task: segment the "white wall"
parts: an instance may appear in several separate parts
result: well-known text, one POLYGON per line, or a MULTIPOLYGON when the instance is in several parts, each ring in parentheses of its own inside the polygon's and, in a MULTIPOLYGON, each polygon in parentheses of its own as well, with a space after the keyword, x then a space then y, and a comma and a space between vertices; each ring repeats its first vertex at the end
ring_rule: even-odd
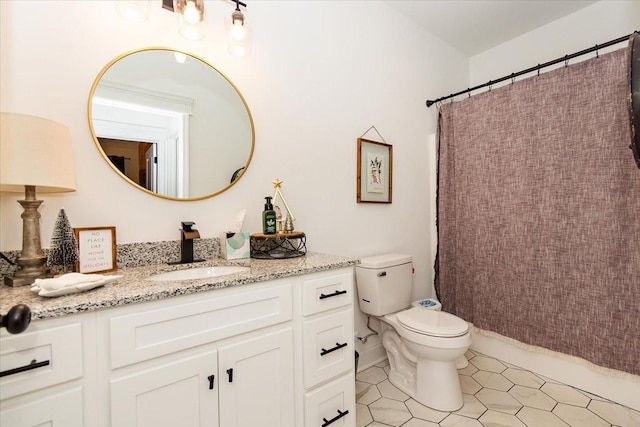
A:
MULTIPOLYGON (((563 18, 525 34, 499 46, 472 57, 470 61, 470 84, 474 86, 558 58, 629 34, 640 29, 640 2, 635 0, 629 1, 602 0, 563 18)), ((573 63, 595 57, 594 53, 569 61, 573 63)), ((601 50, 600 53, 616 49, 624 48, 625 44, 620 44, 605 50, 601 50)))
MULTIPOLYGON (((471 58, 470 63, 471 86, 510 74, 595 45, 627 35, 640 28, 640 1, 616 1, 604 0, 545 26, 471 58)), ((613 371, 595 368, 584 361, 557 353, 542 351, 526 351, 517 346, 511 345, 501 340, 475 334, 473 348, 484 353, 518 365, 563 382, 634 408, 640 410, 640 377, 613 371)), ((595 53, 576 59, 576 61, 595 57, 595 53)), ((624 48, 627 44, 621 44, 611 48, 616 49, 624 48)), ((568 311, 577 308, 568 306, 568 311)))
MULTIPOLYGON (((272 180, 279 178, 284 181, 283 192, 297 219, 295 226, 306 233, 308 250, 354 256, 365 256, 390 251, 412 254, 416 267, 414 296, 431 296, 432 284, 431 222, 434 216, 429 186, 428 135, 435 132, 436 109, 426 109, 425 100, 468 85, 468 58, 424 31, 384 3, 375 1, 251 1, 247 13, 254 30, 253 52, 250 58, 239 59, 227 53, 223 17, 234 9, 227 1, 207 1, 207 35, 203 41, 191 42, 178 36, 176 16, 160 8, 161 0, 152 0, 152 12, 148 21, 140 24, 125 23, 116 15, 112 1, 0 1, 1 29, 0 110, 46 117, 68 125, 72 133, 78 191, 64 194, 43 194, 41 229, 43 247, 48 247, 57 212, 63 206, 73 226, 116 225, 118 243, 177 240, 180 220, 193 220, 203 237, 214 237, 226 230, 239 210, 247 208, 246 231, 260 231, 264 196, 273 194, 272 180), (252 163, 242 179, 229 191, 210 199, 194 202, 175 202, 153 197, 133 188, 113 172, 96 149, 88 128, 87 101, 95 77, 110 60, 125 52, 147 46, 163 46, 182 49, 203 57, 230 78, 246 98, 255 122, 256 144, 252 163), (373 125, 394 148, 393 204, 356 204, 356 139, 373 125)), ((21 248, 21 208, 16 201, 24 195, 3 193, 0 197, 0 251, 21 248)), ((364 317, 358 317, 355 328, 361 329, 364 317)), ((366 137, 378 139, 374 131, 366 137)))

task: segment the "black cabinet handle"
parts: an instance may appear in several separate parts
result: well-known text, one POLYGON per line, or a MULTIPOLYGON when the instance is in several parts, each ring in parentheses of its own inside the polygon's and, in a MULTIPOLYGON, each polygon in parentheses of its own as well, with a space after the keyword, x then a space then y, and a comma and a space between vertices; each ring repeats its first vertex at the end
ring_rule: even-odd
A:
POLYGON ((325 418, 323 418, 324 423, 323 423, 321 427, 326 427, 333 423, 334 422, 345 416, 349 413, 349 410, 345 410, 344 412, 337 409, 338 415, 330 420, 328 420, 325 418))
POLYGON ((338 344, 340 343, 336 343, 336 346, 328 350, 327 350, 323 348, 322 347, 320 355, 323 356, 337 350, 347 346, 349 344, 345 342, 346 343, 338 344))
POLYGON ((37 362, 34 358, 29 365, 24 366, 3 371, 0 372, 0 377, 8 376, 11 375, 31 370, 50 365, 49 359, 41 362, 37 362))
POLYGON ((214 387, 214 385, 215 375, 211 375, 208 377, 209 383, 209 388, 211 391, 214 387))
POLYGON ((231 383, 233 380, 233 368, 229 368, 231 369, 227 369, 227 371, 226 371, 228 375, 228 381, 231 383))
POLYGON ((347 292, 346 290, 336 290, 336 291, 330 294, 321 294, 319 298, 320 299, 324 299, 332 297, 337 296, 344 294, 348 293, 347 292))

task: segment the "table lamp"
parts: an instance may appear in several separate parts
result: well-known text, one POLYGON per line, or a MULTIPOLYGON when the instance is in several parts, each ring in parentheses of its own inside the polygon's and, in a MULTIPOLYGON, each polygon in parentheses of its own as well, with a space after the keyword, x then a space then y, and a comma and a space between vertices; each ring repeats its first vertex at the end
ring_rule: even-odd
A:
POLYGON ((28 115, 2 112, 0 116, 0 192, 25 192, 25 200, 18 200, 24 210, 21 216, 23 220, 23 236, 21 253, 16 262, 18 267, 14 274, 4 277, 4 284, 11 286, 20 286, 32 284, 37 278, 52 277, 46 262, 47 257, 42 251, 40 235, 40 215, 38 208, 42 201, 36 199, 36 191, 50 193, 75 191, 76 183, 70 132, 66 126, 46 119, 28 115))

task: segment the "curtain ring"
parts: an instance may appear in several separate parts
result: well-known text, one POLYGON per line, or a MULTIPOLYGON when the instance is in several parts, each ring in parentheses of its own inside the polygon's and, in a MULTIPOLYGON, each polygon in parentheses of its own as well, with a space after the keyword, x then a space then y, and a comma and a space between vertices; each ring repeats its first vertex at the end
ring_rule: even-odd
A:
POLYGON ((515 82, 515 73, 512 73, 511 76, 511 83, 514 84, 515 82))
POLYGON ((569 66, 568 65, 568 60, 569 62, 568 55, 565 55, 565 62, 564 60, 565 64, 565 67, 569 66))
POLYGON ((598 44, 596 44, 595 47, 596 55, 596 59, 600 58, 599 57, 598 44))
POLYGON ((538 64, 537 69, 537 75, 539 78, 540 72, 540 64, 538 64))
POLYGON ((467 90, 468 98, 470 98, 471 94, 470 96, 470 92, 471 92, 469 88, 467 90))

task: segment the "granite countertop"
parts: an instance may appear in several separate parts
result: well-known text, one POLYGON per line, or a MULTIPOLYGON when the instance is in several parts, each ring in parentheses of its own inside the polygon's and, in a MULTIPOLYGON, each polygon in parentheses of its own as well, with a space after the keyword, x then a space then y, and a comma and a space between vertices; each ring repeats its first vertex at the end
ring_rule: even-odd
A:
POLYGON ((182 295, 211 291, 216 289, 253 283, 352 266, 358 263, 358 259, 317 253, 307 253, 304 257, 276 260, 247 259, 230 261, 215 258, 191 264, 176 265, 160 264, 137 267, 126 267, 107 274, 122 275, 121 279, 89 291, 58 297, 43 297, 30 290, 30 286, 14 287, 0 285, 0 313, 6 314, 11 307, 17 304, 26 304, 32 310, 32 319, 44 319, 114 307, 141 302, 156 300, 182 295), (250 271, 203 279, 162 282, 148 281, 148 277, 160 273, 191 268, 206 267, 228 265, 249 267, 250 271))

